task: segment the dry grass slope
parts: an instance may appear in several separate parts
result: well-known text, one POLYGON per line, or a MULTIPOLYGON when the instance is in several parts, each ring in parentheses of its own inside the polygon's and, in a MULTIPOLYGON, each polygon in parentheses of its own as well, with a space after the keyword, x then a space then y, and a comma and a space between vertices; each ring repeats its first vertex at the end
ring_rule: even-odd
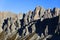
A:
POLYGON ((2 31, 0 34, 0 40, 4 40, 4 39, 6 35, 5 36, 5 31, 2 31))

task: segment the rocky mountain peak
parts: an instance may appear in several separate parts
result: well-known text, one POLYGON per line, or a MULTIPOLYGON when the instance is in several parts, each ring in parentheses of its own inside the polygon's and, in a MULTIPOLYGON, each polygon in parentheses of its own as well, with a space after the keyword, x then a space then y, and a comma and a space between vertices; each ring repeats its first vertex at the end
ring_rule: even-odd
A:
POLYGON ((60 8, 46 9, 42 8, 44 7, 38 6, 32 11, 31 10, 25 14, 21 13, 17 14, 15 14, 11 12, 0 12, 0 40, 60 40, 60 35, 59 37, 60 33, 60 8))

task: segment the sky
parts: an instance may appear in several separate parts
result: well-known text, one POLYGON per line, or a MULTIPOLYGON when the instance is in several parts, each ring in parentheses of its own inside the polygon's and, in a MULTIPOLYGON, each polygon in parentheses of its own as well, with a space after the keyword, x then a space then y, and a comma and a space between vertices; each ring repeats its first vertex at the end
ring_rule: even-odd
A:
POLYGON ((25 13, 29 11, 30 10, 34 11, 32 10, 34 10, 36 6, 41 6, 46 9, 50 8, 54 8, 55 7, 60 8, 60 0, 0 0, 0 11, 10 11, 16 13, 25 13))

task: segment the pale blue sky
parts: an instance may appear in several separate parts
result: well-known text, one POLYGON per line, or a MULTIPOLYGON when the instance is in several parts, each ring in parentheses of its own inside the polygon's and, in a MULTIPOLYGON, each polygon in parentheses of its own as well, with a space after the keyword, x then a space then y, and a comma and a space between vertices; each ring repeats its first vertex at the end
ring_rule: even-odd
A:
POLYGON ((17 13, 22 12, 26 13, 27 12, 29 11, 27 10, 35 10, 33 9, 37 6, 41 6, 45 8, 52 8, 56 7, 60 8, 60 0, 0 0, 0 11, 9 11, 17 13))

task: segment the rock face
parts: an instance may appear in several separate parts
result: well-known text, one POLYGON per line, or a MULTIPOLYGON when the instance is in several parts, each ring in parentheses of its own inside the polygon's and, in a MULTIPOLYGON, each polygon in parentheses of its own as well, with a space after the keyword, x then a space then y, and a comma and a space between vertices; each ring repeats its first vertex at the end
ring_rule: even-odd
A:
POLYGON ((22 13, 18 14, 15 14, 11 12, 0 12, 0 40, 60 40, 60 9, 58 8, 53 8, 53 10, 49 9, 47 9, 47 10, 42 7, 39 6, 35 8, 34 11, 30 11, 25 14, 20 14, 22 13))

